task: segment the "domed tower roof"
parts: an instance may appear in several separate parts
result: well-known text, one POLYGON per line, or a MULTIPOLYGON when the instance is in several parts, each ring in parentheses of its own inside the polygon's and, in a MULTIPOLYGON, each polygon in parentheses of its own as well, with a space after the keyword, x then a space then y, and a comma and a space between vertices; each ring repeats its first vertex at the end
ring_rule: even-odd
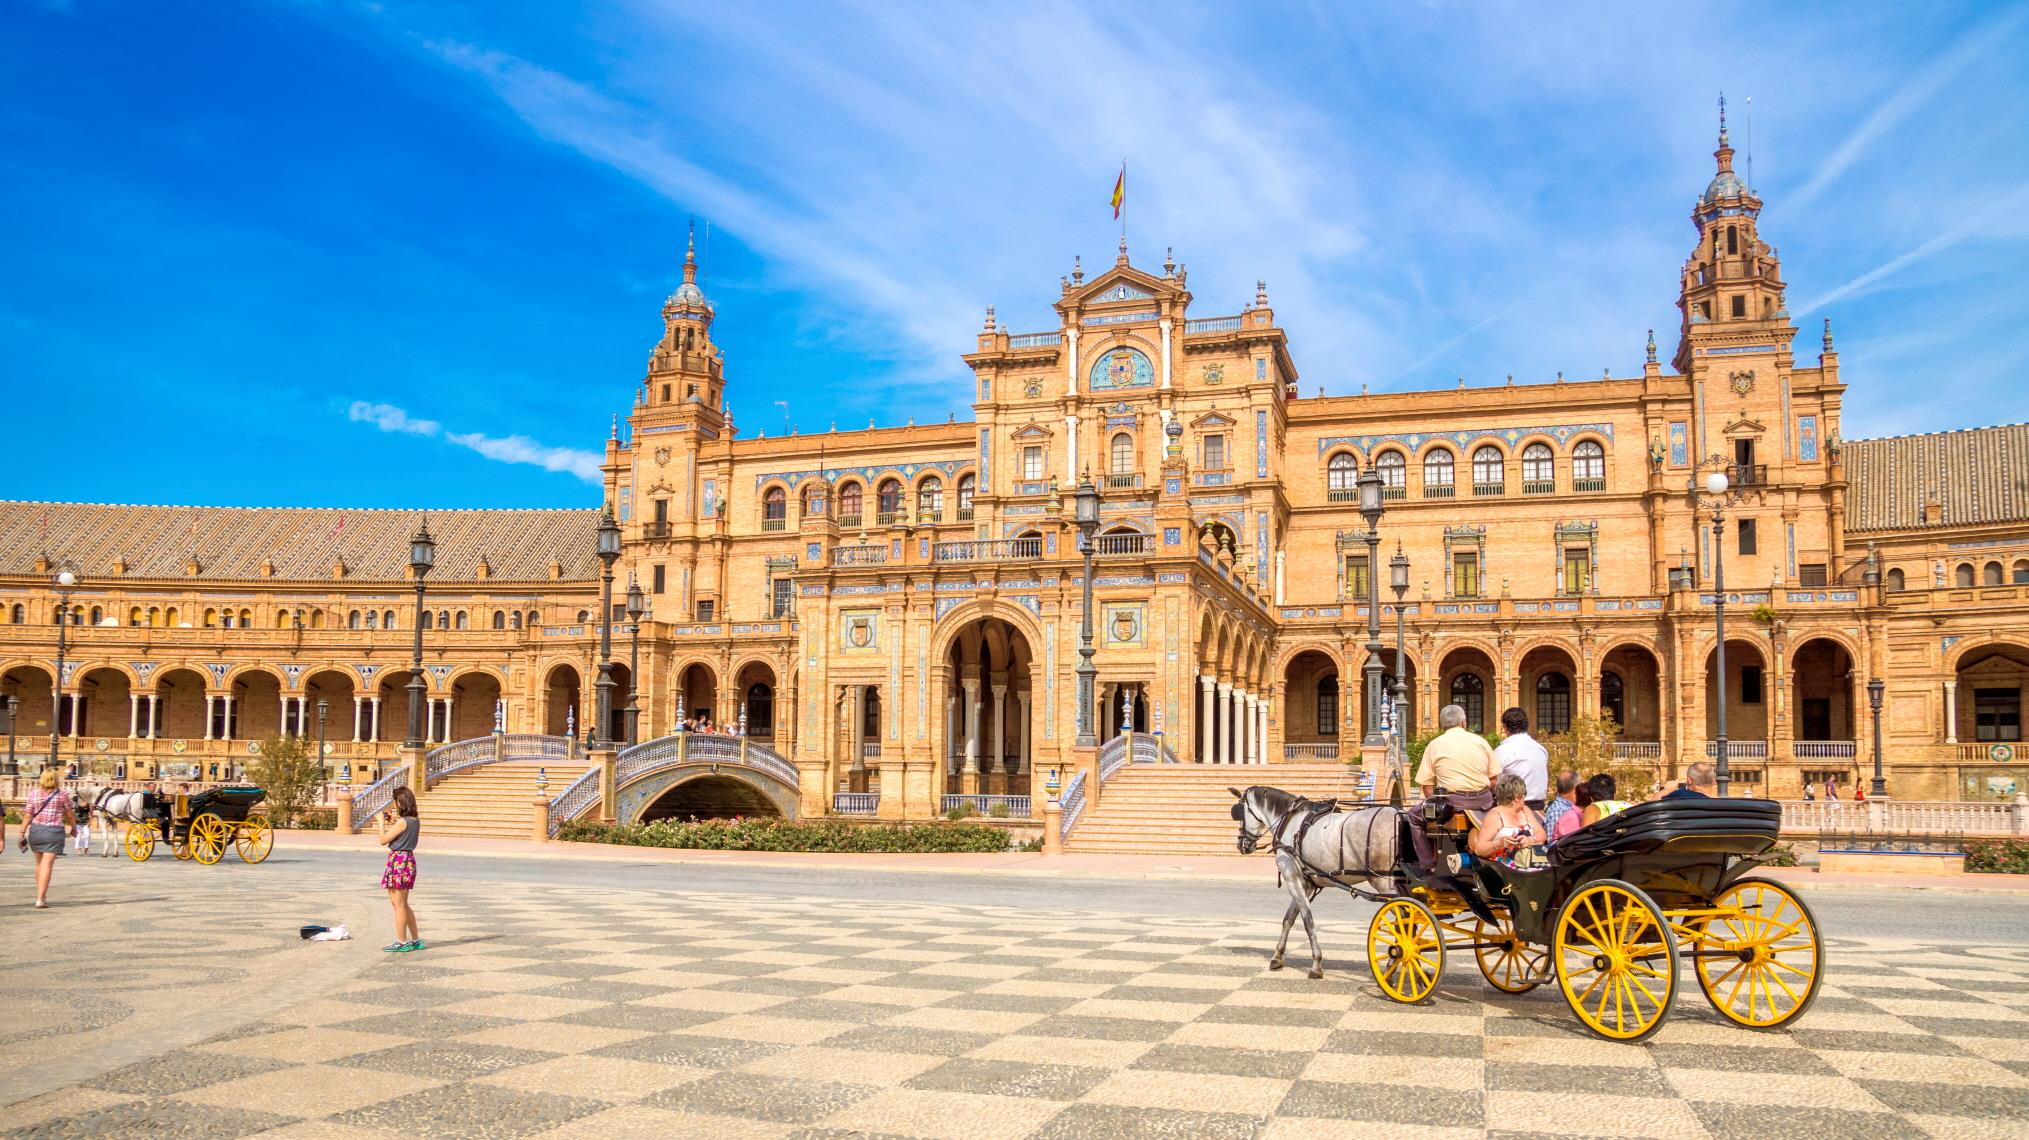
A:
POLYGON ((1734 150, 1731 146, 1725 116, 1723 95, 1720 101, 1720 123, 1718 148, 1714 153, 1718 169, 1698 201, 1701 207, 1708 207, 1722 200, 1749 198, 1754 196, 1752 190, 1733 168, 1734 150))
POLYGON ((692 223, 683 269, 683 281, 666 301, 664 309, 665 316, 688 314, 702 315, 708 318, 716 310, 696 282, 697 268, 695 246, 695 227, 692 223))

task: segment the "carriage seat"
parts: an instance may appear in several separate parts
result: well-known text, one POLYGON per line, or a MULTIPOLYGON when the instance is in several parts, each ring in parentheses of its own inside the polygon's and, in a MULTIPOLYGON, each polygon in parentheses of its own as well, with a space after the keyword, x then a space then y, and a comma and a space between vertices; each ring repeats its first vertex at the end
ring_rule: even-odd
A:
POLYGON ((1782 809, 1776 801, 1752 799, 1713 799, 1660 800, 1636 804, 1562 837, 1551 846, 1552 859, 1563 862, 1659 852, 1759 855, 1775 844, 1779 836, 1782 809))

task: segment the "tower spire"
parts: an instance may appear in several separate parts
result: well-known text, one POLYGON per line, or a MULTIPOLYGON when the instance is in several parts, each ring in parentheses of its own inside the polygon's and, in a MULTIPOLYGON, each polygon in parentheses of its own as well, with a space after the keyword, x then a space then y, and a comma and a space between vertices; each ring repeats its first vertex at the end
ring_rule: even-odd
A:
POLYGON ((1723 173, 1732 172, 1732 161, 1735 152, 1730 143, 1730 138, 1726 118, 1726 105, 1724 95, 1722 91, 1718 99, 1719 112, 1718 148, 1714 152, 1719 171, 1723 173))
POLYGON ((685 282, 695 283, 696 277, 695 219, 689 222, 689 232, 683 268, 683 278, 685 282))

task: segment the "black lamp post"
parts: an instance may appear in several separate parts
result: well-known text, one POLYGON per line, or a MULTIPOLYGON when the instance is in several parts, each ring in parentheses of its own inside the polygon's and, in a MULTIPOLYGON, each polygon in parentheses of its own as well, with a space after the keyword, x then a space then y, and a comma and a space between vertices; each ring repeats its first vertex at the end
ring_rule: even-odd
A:
POLYGON ((1883 765, 1883 744, 1881 732, 1881 713, 1886 684, 1877 676, 1868 682, 1867 688, 1872 718, 1873 740, 1872 746, 1874 771, 1869 794, 1871 798, 1878 800, 1885 799, 1887 794, 1883 765))
POLYGON ((603 513, 597 531, 597 555, 602 565, 602 595, 598 677, 597 681, 596 720, 591 733, 591 747, 595 749, 609 748, 612 742, 610 738, 613 681, 611 655, 613 566, 620 555, 620 531, 609 510, 603 513))
POLYGON ((63 688, 67 650, 67 629, 71 621, 70 593, 78 582, 77 574, 66 568, 54 574, 52 581, 59 597, 56 672, 54 680, 54 701, 52 709, 49 765, 60 765, 60 735, 65 707, 63 688))
POLYGON ((406 687, 408 696, 406 748, 421 749, 424 745, 423 712, 426 688, 423 678, 423 623, 426 577, 434 564, 435 543, 428 531, 426 515, 410 543, 409 563, 415 583, 416 605, 414 625, 412 679, 406 687))
POLYGON ((1393 696, 1393 720, 1400 756, 1406 756, 1407 730, 1406 718, 1407 696, 1406 673, 1406 637, 1404 603, 1409 586, 1409 574, 1410 564, 1398 539, 1398 550, 1390 562, 1391 586, 1396 602, 1397 630, 1394 691, 1393 696))
POLYGON ((326 722, 328 711, 328 701, 320 698, 316 704, 317 720, 317 753, 319 764, 321 782, 328 782, 329 778, 328 764, 326 762, 326 722))
POLYGON ((626 740, 630 745, 639 743, 639 712, 638 693, 640 686, 638 645, 641 622, 648 609, 646 597, 631 572, 626 598, 626 611, 630 620, 630 684, 629 703, 625 711, 626 740))
POLYGON ((1365 539, 1368 549, 1368 626, 1367 655, 1363 668, 1363 704, 1366 716, 1366 726, 1362 744, 1363 750, 1385 748, 1388 740, 1381 726, 1384 696, 1382 677, 1378 572, 1379 523, 1384 513, 1383 499, 1385 484, 1377 470, 1370 466, 1359 477, 1357 484, 1360 512, 1367 524, 1365 539))
POLYGON ((1693 510, 1710 509, 1713 558, 1713 582, 1716 635, 1715 661, 1716 693, 1716 738, 1715 743, 1716 790, 1720 798, 1726 798, 1730 781, 1729 767, 1727 690, 1728 686, 1725 621, 1726 600, 1723 565, 1724 528, 1723 513, 1725 508, 1740 500, 1740 492, 1731 488, 1729 477, 1724 470, 1713 470, 1704 476, 1701 496, 1697 484, 1692 489, 1693 510))
POLYGON ((19 705, 18 699, 10 695, 5 700, 7 719, 8 747, 6 761, 6 775, 13 776, 18 774, 18 766, 16 756, 16 737, 15 720, 19 705))
POLYGON ((1097 743, 1094 725, 1096 674, 1093 658, 1096 651, 1093 644, 1093 579, 1094 537, 1099 525, 1100 494, 1087 471, 1076 488, 1074 520, 1077 527, 1079 549, 1083 556, 1083 607, 1080 632, 1079 662, 1075 669, 1077 693, 1076 746, 1082 748, 1094 747, 1097 743))

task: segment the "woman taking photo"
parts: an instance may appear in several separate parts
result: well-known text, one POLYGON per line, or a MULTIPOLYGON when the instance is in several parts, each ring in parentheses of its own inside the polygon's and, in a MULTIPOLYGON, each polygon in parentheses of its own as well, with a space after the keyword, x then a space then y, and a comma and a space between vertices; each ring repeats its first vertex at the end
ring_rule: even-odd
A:
POLYGON ((60 770, 53 766, 42 769, 35 789, 28 797, 20 840, 21 849, 34 851, 36 858, 36 909, 47 909, 46 897, 52 877, 55 860, 65 853, 66 841, 76 822, 75 807, 69 794, 61 788, 60 770))
POLYGON ((417 870, 414 855, 420 829, 417 804, 412 791, 404 786, 394 790, 390 806, 382 812, 379 842, 389 849, 381 884, 388 892, 393 911, 396 940, 383 948, 386 952, 407 952, 423 949, 424 945, 417 932, 415 916, 407 899, 416 882, 417 870))

